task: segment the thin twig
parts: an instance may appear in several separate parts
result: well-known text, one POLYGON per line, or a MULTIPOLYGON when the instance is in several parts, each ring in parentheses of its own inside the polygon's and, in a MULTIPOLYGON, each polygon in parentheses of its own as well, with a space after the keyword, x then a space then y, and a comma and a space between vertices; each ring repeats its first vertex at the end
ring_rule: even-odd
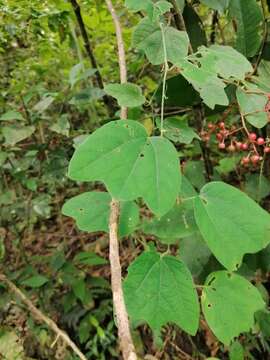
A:
MULTIPOLYGON (((105 0, 107 4, 107 6, 112 16, 115 28, 117 42, 118 52, 118 58, 120 74, 121 83, 126 83, 127 81, 127 73, 126 58, 125 53, 124 44, 121 27, 120 22, 113 6, 111 1, 109 0, 110 1, 105 0)), ((122 119, 126 119, 128 114, 127 113, 127 108, 122 106, 121 111, 121 117, 122 119)))
POLYGON ((166 90, 166 81, 169 68, 167 56, 167 51, 165 37, 163 25, 164 24, 160 23, 160 27, 162 36, 162 40, 164 56, 164 69, 162 86, 162 90, 161 109, 161 115, 160 128, 161 136, 163 136, 164 130, 164 110, 165 106, 166 90))
MULTIPOLYGON (((100 89, 104 88, 103 80, 100 72, 98 68, 98 66, 92 47, 82 16, 80 7, 76 0, 70 0, 70 2, 72 6, 79 26, 80 30, 84 43, 84 47, 87 54, 91 63, 92 67, 96 69, 95 76, 97 84, 100 89)), ((114 111, 114 108, 113 99, 107 95, 103 95, 103 100, 108 109, 108 114, 112 115, 114 111)))
POLYGON ((69 337, 64 331, 60 329, 56 323, 51 319, 42 313, 20 289, 3 274, 0 274, 0 281, 4 282, 8 287, 12 293, 13 293, 25 304, 27 308, 34 317, 38 320, 46 324, 50 329, 56 333, 57 337, 62 339, 76 354, 81 360, 87 360, 87 359, 77 346, 69 337))
MULTIPOLYGON (((115 312, 121 351, 123 355, 124 360, 137 360, 135 349, 130 331, 128 315, 124 299, 122 284, 122 276, 119 252, 118 230, 120 211, 120 203, 113 199, 111 203, 109 226, 109 233, 110 241, 109 245, 110 253, 109 257, 110 261, 112 290, 114 307, 115 312)), ((105 0, 109 11, 113 19, 117 39, 118 53, 118 58, 120 73, 120 80, 122 84, 127 82, 127 74, 126 59, 121 27, 119 19, 112 4, 111 0, 105 0)), ((123 107, 121 109, 121 118, 126 120, 128 115, 127 108, 123 107)))

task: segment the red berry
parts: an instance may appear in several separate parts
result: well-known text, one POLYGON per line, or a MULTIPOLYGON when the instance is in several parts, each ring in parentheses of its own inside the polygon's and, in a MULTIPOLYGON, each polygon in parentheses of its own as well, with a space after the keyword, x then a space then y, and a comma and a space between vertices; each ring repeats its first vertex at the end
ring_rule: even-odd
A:
POLYGON ((213 130, 215 127, 216 126, 212 123, 208 123, 207 127, 208 127, 209 130, 213 130))
POLYGON ((244 165, 248 165, 250 161, 249 157, 243 157, 241 161, 242 164, 244 165))
POLYGON ((236 147, 239 151, 240 150, 242 149, 242 145, 244 145, 240 142, 236 142, 236 147))
POLYGON ((250 133, 249 136, 249 140, 252 142, 256 141, 257 137, 258 136, 254 133, 250 133))
POLYGON ((218 149, 225 149, 226 148, 225 143, 219 143, 218 147, 220 148, 218 149))
POLYGON ((260 156, 258 155, 253 155, 251 158, 251 160, 253 164, 257 164, 259 162, 260 158, 260 156))
POLYGON ((224 129, 225 127, 225 123, 224 122, 220 122, 218 125, 220 129, 224 129))
POLYGON ((248 144, 244 143, 242 143, 241 148, 241 149, 245 151, 248 150, 248 144))
POLYGON ((216 136, 216 137, 218 141, 222 141, 223 137, 221 133, 217 133, 216 136))
POLYGON ((260 137, 257 139, 257 144, 260 145, 264 145, 265 141, 264 138, 260 137))
POLYGON ((230 144, 227 149, 229 152, 235 152, 236 148, 233 144, 230 144))
POLYGON ((269 148, 268 146, 264 148, 264 153, 270 153, 270 146, 269 148))

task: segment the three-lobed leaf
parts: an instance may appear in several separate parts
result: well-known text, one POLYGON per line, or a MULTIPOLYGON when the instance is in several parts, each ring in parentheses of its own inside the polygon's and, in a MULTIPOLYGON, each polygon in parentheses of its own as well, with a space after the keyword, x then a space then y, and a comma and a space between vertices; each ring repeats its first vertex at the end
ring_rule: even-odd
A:
POLYGON ((254 324, 254 313, 265 308, 265 304, 258 290, 248 281, 239 275, 229 273, 226 271, 218 271, 209 275, 203 289, 201 300, 202 310, 208 324, 218 339, 225 344, 228 345, 233 338, 239 335, 243 332, 248 332, 254 324))
POLYGON ((222 264, 229 270, 233 271, 240 267, 244 254, 249 253, 256 253, 265 247, 270 241, 270 215, 244 193, 234 187, 222 182, 210 182, 201 189, 200 196, 195 199, 194 204, 196 222, 201 233, 210 249, 218 260, 222 264))
POLYGON ((168 212, 175 202, 180 184, 181 179, 179 165, 178 155, 174 147, 167 139, 159 137, 148 137, 145 128, 137 122, 132 120, 117 120, 109 123, 100 128, 87 138, 76 150, 69 164, 69 177, 75 180, 84 181, 103 181, 112 197, 118 200, 123 201, 133 200, 142 197, 151 210, 157 215, 161 216, 168 212))
POLYGON ((199 315, 199 307, 197 294, 193 284, 192 276, 189 271, 183 263, 175 257, 160 254, 153 250, 145 252, 136 259, 128 268, 128 275, 124 282, 124 288, 125 300, 130 317, 134 323, 147 322, 157 337, 160 333, 162 326, 168 323, 174 323, 190 334, 194 335, 198 329, 199 315))

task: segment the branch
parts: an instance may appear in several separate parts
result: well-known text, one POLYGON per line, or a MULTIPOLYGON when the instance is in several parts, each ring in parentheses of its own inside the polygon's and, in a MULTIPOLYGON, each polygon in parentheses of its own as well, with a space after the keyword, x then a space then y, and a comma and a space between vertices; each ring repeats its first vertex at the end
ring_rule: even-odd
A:
MULTIPOLYGON (((176 0, 171 0, 172 6, 173 4, 174 12, 174 17, 176 28, 181 31, 181 30, 187 32, 187 28, 186 27, 185 21, 180 8, 176 0)), ((190 42, 189 43, 189 52, 192 54, 194 52, 192 46, 190 42)))
MULTIPOLYGON (((104 88, 103 80, 100 71, 99 71, 97 62, 93 52, 90 40, 88 36, 84 22, 81 14, 81 10, 79 5, 76 0, 70 0, 70 2, 72 6, 79 26, 80 30, 84 43, 84 47, 86 52, 88 56, 92 67, 96 69, 95 75, 97 84, 100 89, 104 88)), ((114 108, 113 99, 107 95, 103 95, 103 100, 108 109, 109 114, 112 114, 114 112, 113 109, 114 108)))
POLYGON ((40 311, 26 296, 20 289, 3 274, 0 274, 0 281, 4 282, 7 285, 11 292, 15 294, 26 306, 32 315, 38 320, 45 323, 50 329, 56 333, 57 337, 62 339, 74 352, 81 360, 88 360, 82 353, 77 346, 69 337, 63 330, 61 330, 53 320, 49 318, 40 311))
MULTIPOLYGON (((118 330, 118 335, 120 342, 120 346, 124 360, 137 360, 135 349, 130 331, 128 315, 124 299, 122 284, 122 276, 119 252, 118 229, 120 210, 120 203, 113 199, 111 203, 109 226, 109 232, 110 242, 109 246, 110 252, 111 282, 112 286, 113 300, 118 330)), ((105 0, 109 11, 113 19, 116 34, 118 50, 118 58, 120 73, 120 80, 122 84, 127 82, 127 72, 125 50, 120 22, 113 6, 111 0, 105 0)), ((121 118, 126 120, 128 115, 127 108, 123 107, 121 109, 121 118)))
MULTIPOLYGON (((206 174, 206 180, 211 182, 211 178, 213 174, 213 166, 210 158, 210 154, 209 149, 201 140, 200 145, 202 156, 204 161, 204 165, 206 174)), ((178 5, 176 0, 171 0, 172 6, 173 4, 175 14, 174 16, 175 20, 175 24, 178 30, 182 30, 187 32, 187 30, 184 18, 178 5)), ((202 104, 201 103, 198 107, 194 107, 193 110, 195 122, 195 125, 197 129, 200 133, 203 127, 204 112, 202 106, 202 104)), ((190 42, 189 43, 189 53, 193 55, 194 51, 193 48, 190 42)))

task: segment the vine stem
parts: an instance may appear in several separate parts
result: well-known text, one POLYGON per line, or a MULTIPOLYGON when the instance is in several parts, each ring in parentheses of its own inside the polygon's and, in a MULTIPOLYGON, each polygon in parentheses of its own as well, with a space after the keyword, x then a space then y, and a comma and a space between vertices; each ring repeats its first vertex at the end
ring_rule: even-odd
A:
MULTIPOLYGON (((118 336, 120 343, 120 348, 122 352, 124 360, 137 360, 137 357, 130 330, 128 315, 124 299, 122 284, 122 276, 119 252, 119 247, 118 232, 120 212, 120 203, 113 198, 110 207, 109 232, 109 248, 110 254, 109 254, 111 273, 111 284, 112 288, 114 309, 116 317, 116 321, 118 329, 118 336)), ((120 80, 122 84, 127 82, 127 72, 126 59, 122 31, 119 19, 112 4, 111 0, 105 0, 109 11, 110 12, 114 23, 116 35, 118 51, 118 58, 120 74, 120 80)), ((128 113, 128 109, 125 107, 121 107, 121 119, 127 119, 128 113)))
POLYGON ((74 352, 81 360, 87 360, 87 359, 77 346, 69 337, 64 331, 60 329, 56 323, 51 319, 42 313, 27 297, 20 289, 3 274, 0 274, 0 281, 4 282, 7 285, 11 292, 15 294, 22 302, 36 319, 44 323, 52 330, 56 333, 57 337, 54 343, 56 342, 58 338, 62 338, 62 339, 74 352))
POLYGON ((167 53, 166 42, 163 24, 161 23, 160 22, 160 27, 162 36, 162 40, 164 56, 164 69, 162 85, 162 91, 161 110, 161 120, 160 127, 161 137, 163 136, 164 130, 164 111, 165 107, 166 89, 166 81, 169 68, 168 63, 167 53))

